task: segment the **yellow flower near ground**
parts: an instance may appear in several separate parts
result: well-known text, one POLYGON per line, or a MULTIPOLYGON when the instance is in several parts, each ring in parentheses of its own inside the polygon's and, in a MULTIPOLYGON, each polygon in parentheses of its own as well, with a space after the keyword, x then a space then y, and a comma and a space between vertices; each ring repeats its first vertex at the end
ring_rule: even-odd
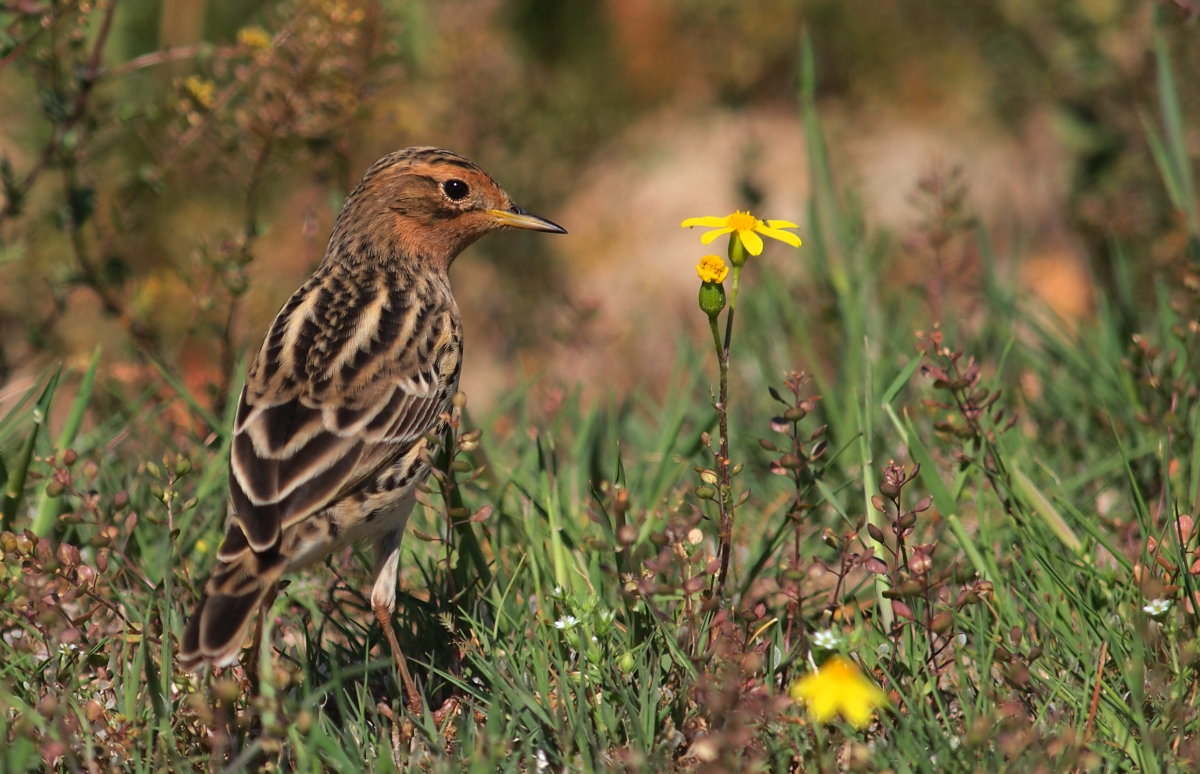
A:
POLYGON ((805 704, 811 718, 818 722, 827 722, 839 714, 857 728, 864 728, 870 721, 875 710, 887 703, 885 695, 875 684, 865 677, 853 662, 840 656, 834 656, 823 663, 818 669, 793 683, 789 692, 792 698, 805 704))
POLYGON ((797 228, 797 224, 782 220, 772 220, 762 221, 748 212, 737 211, 726 217, 707 216, 686 219, 681 223, 681 227, 688 228, 696 226, 708 227, 712 229, 701 236, 701 244, 709 244, 721 235, 729 233, 735 234, 750 255, 761 255, 764 245, 761 235, 780 241, 795 247, 801 247, 801 241, 798 236, 782 229, 797 228))
POLYGON ((723 282, 729 272, 729 268, 721 257, 709 254, 703 257, 696 266, 696 270, 699 277, 702 282, 711 283, 719 283, 723 282))

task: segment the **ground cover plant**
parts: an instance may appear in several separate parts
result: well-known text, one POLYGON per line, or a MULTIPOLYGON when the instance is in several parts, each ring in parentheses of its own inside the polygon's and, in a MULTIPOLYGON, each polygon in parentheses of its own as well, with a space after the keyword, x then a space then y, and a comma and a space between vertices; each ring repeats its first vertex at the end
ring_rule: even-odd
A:
MULTIPOLYGON (((1186 120, 1166 34, 1155 36, 1156 109, 1141 127, 1165 208, 1154 249, 1114 239, 1100 247, 1110 272, 1086 321, 1059 320, 1019 287, 954 169, 935 165, 912 196, 924 220, 909 234, 893 234, 871 222, 838 174, 817 105, 814 41, 799 41, 798 103, 812 186, 803 212, 691 213, 697 304, 678 326, 671 382, 599 402, 572 390, 549 398, 532 384, 477 412, 468 395, 457 399, 444 448, 407 534, 397 629, 428 706, 411 717, 362 590, 370 562, 359 547, 289 581, 274 606, 255 690, 241 667, 193 676, 172 661, 187 615, 221 537, 229 430, 243 360, 231 334, 258 236, 256 189, 279 147, 256 144, 262 166, 239 178, 247 223, 186 267, 206 299, 188 333, 207 342, 228 383, 197 389, 102 267, 79 238, 75 281, 108 302, 141 355, 137 379, 111 379, 106 349, 77 365, 47 368, 0 419, 0 770, 749 771, 1190 771, 1199 766, 1197 607, 1200 392, 1200 216, 1186 120)), ((96 216, 87 196, 87 159, 56 134, 45 164, 63 172, 63 232, 96 216)), ((227 54, 231 82, 261 84, 255 69, 285 78, 252 29, 227 54)), ((183 136, 223 104, 207 82, 181 80, 183 136)), ((37 176, 5 168, 6 221, 18 220, 37 176)), ((353 91, 321 70, 304 115, 339 116, 316 97, 353 91)), ((296 120, 285 143, 322 145, 338 127, 296 120)), ((63 133, 87 116, 87 90, 64 102, 63 133)), ((355 49, 356 4, 333 4, 349 15, 332 45, 355 49)), ((229 145, 265 135, 237 120, 229 145)), ((94 37, 67 38, 87 62, 94 37)))

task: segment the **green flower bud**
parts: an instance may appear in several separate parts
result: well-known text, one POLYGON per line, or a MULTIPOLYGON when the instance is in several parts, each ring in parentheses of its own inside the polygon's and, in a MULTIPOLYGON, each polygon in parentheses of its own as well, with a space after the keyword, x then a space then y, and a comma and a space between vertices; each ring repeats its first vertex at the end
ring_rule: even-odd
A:
POLYGON ((728 252, 728 256, 731 264, 736 267, 740 267, 744 265, 749 256, 742 241, 736 232, 730 235, 728 252))
POLYGON ((714 282, 702 282, 699 292, 699 307, 711 318, 715 318, 724 308, 726 304, 726 295, 722 284, 714 282))

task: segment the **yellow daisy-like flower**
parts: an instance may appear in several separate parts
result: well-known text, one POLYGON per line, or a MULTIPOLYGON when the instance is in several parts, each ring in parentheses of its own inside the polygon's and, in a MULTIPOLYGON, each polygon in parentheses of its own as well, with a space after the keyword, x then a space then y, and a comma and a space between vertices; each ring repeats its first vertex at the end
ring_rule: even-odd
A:
POLYGON ((721 257, 710 254, 703 257, 696 266, 697 273, 701 281, 707 283, 719 283, 723 282, 729 272, 729 268, 721 257))
POLYGON ((870 721, 875 710, 887 703, 884 693, 873 683, 864 676, 853 662, 840 656, 834 656, 826 661, 815 671, 793 683, 789 693, 793 699, 804 702, 811 718, 818 722, 826 722, 839 714, 857 728, 864 728, 870 721))
POLYGON ((749 254, 757 256, 762 253, 764 244, 760 235, 780 241, 798 248, 802 243, 798 236, 782 229, 797 228, 797 224, 783 220, 760 220, 748 212, 737 211, 726 217, 707 216, 685 219, 680 227, 688 228, 696 226, 708 227, 714 229, 701 235, 701 242, 707 245, 723 234, 734 233, 749 254))
POLYGON ((271 37, 266 31, 259 27, 244 27, 239 30, 237 34, 237 39, 239 44, 249 49, 264 50, 270 48, 272 41, 271 37))
POLYGON ((183 80, 183 89, 201 106, 205 108, 211 108, 214 103, 214 99, 216 88, 215 83, 211 81, 192 74, 183 80))

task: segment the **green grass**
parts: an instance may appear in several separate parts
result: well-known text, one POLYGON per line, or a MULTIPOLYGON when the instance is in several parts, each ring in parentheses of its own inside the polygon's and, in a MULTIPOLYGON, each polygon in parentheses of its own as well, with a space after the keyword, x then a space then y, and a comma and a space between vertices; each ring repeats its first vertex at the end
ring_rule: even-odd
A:
MULTIPOLYGON (((293 581, 278 600, 260 696, 248 696, 240 669, 199 678, 177 673, 171 656, 220 534, 229 412, 208 417, 169 372, 161 374, 186 422, 157 391, 127 395, 97 373, 49 375, 0 424, 5 529, 0 545, 0 771, 239 769, 264 765, 290 770, 569 771, 615 770, 1189 771, 1200 765, 1194 565, 1198 539, 1189 526, 1200 496, 1198 315, 1194 262, 1154 276, 1137 267, 1146 258, 1114 244, 1110 257, 1118 277, 1151 278, 1153 293, 1101 293, 1094 317, 1072 329, 1052 323, 1001 276, 986 234, 968 225, 958 235, 985 260, 978 289, 959 289, 937 335, 920 288, 892 284, 894 253, 837 186, 814 106, 811 68, 802 77, 805 132, 816 170, 804 249, 794 254, 776 245, 743 275, 731 372, 731 457, 739 464, 732 576, 723 598, 711 599, 717 506, 696 492, 712 459, 702 435, 715 432, 713 354, 681 343, 677 371, 662 400, 634 393, 613 406, 572 399, 543 420, 520 392, 489 416, 467 416, 461 429, 482 428, 479 443, 459 432, 451 476, 434 481, 408 535, 398 626, 432 711, 453 697, 460 708, 439 726, 427 712, 399 742, 402 700, 380 632, 370 625, 365 548, 293 581), (866 730, 814 723, 787 697, 789 684, 823 656, 811 635, 827 628, 840 632, 842 650, 893 698, 866 730), (785 260, 806 261, 814 280, 803 286, 782 281, 775 269, 785 260), (892 461, 918 476, 895 490, 880 491, 892 461), (783 375, 803 364, 812 377, 789 392, 783 375), (1155 597, 1172 601, 1157 619, 1141 609, 1155 597), (66 429, 42 421, 63 403, 66 429)), ((1159 47, 1164 129, 1150 140, 1180 221, 1195 229, 1196 202, 1165 50, 1159 47)))

